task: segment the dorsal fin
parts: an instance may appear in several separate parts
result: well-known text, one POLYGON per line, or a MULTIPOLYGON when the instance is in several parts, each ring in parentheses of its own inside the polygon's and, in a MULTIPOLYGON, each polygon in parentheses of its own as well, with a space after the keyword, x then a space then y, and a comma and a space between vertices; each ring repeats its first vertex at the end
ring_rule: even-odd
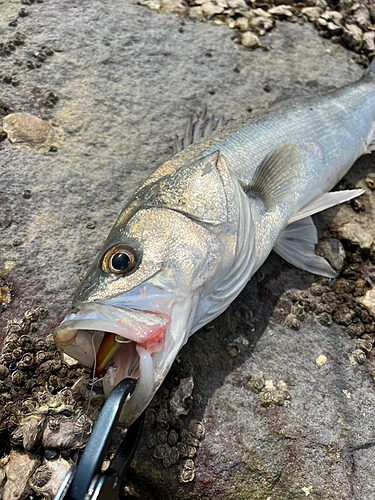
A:
POLYGON ((263 202, 267 210, 271 209, 275 204, 286 201, 293 195, 293 181, 298 177, 296 172, 301 172, 301 165, 302 161, 299 149, 294 143, 285 143, 277 146, 264 158, 255 171, 253 179, 245 190, 246 194, 260 198, 263 202))

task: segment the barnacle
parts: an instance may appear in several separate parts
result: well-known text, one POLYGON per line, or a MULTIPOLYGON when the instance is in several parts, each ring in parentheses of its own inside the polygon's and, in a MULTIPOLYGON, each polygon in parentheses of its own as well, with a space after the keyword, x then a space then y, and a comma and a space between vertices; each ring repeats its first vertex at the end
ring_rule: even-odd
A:
POLYGON ((29 480, 31 487, 41 487, 45 485, 50 480, 52 476, 52 472, 51 471, 47 466, 43 465, 37 468, 34 473, 29 480))
POLYGON ((286 318, 285 320, 287 325, 291 328, 294 329, 299 329, 300 327, 300 321, 295 314, 289 314, 286 318))
POLYGON ((355 349, 357 350, 353 351, 352 355, 355 361, 359 364, 364 364, 366 360, 366 355, 363 351, 362 349, 355 349))
POLYGON ((180 454, 179 450, 177 446, 172 446, 169 451, 169 455, 168 455, 170 460, 172 464, 175 463, 176 463, 180 456, 180 454))
POLYGON ((167 455, 168 451, 168 445, 164 444, 160 444, 155 448, 154 453, 154 457, 158 459, 162 459, 167 455))
POLYGON ((188 427, 188 429, 190 433, 198 439, 201 440, 204 438, 205 431, 203 423, 197 420, 193 419, 189 422, 188 427))
POLYGON ((157 441, 160 443, 166 443, 168 438, 168 432, 166 430, 162 430, 157 433, 157 441))
POLYGON ((90 435, 92 428, 92 421, 83 413, 79 415, 74 424, 73 431, 74 435, 78 435, 89 438, 87 437, 90 435))
POLYGON ((190 482, 194 479, 195 475, 195 469, 193 460, 189 459, 187 459, 182 467, 181 466, 179 477, 179 481, 182 482, 190 482))
POLYGON ((174 446, 177 442, 178 440, 178 436, 177 432, 173 429, 169 432, 168 437, 168 443, 170 446, 174 446))

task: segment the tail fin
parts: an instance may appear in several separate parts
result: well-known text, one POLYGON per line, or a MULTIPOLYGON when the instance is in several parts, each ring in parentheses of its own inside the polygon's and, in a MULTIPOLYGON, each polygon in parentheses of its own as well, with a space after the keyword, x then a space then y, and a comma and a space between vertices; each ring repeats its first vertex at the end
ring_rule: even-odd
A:
POLYGON ((363 77, 375 78, 375 57, 374 57, 370 65, 368 66, 363 75, 363 77))

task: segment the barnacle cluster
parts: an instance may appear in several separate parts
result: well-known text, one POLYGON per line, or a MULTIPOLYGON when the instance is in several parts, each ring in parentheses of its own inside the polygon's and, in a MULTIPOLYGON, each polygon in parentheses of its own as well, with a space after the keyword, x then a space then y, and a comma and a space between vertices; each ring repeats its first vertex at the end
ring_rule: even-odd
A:
POLYGON ((375 243, 367 253, 358 247, 352 248, 347 247, 345 263, 338 279, 332 280, 321 278, 314 282, 307 291, 288 292, 288 298, 292 303, 290 313, 286 318, 286 325, 298 329, 306 314, 313 313, 317 321, 328 327, 333 323, 343 326, 348 334, 352 339, 354 349, 350 359, 353 364, 357 363, 363 364, 372 349, 375 338, 375 318, 364 297, 373 289, 375 281, 375 243))
POLYGON ((258 395, 261 406, 271 408, 279 406, 289 407, 291 397, 287 389, 286 383, 282 380, 280 380, 275 387, 272 380, 265 380, 262 375, 258 376, 253 374, 247 374, 247 385, 250 390, 258 395))
POLYGON ((177 463, 179 472, 179 480, 182 482, 188 482, 193 480, 195 473, 195 469, 193 460, 201 441, 204 437, 205 431, 203 423, 195 419, 188 420, 181 415, 189 411, 191 402, 187 397, 185 401, 186 412, 180 409, 176 411, 176 406, 173 402, 174 394, 182 387, 189 385, 185 382, 191 378, 191 374, 189 368, 181 373, 181 362, 177 360, 163 387, 158 391, 146 413, 146 426, 152 431, 149 435, 147 444, 153 451, 153 456, 162 461, 163 465, 167 468, 177 463), (178 376, 176 374, 177 370, 180 372, 178 376))
POLYGON ((4 473, 0 477, 0 497, 5 499, 18 498, 16 491, 41 493, 44 498, 53 498, 62 479, 61 475, 71 464, 68 460, 76 455, 79 449, 85 445, 91 432, 94 419, 100 408, 90 408, 90 418, 87 414, 87 403, 73 386, 85 371, 79 364, 68 364, 54 342, 52 335, 48 335, 46 340, 37 336, 38 322, 48 314, 46 309, 40 307, 25 312, 24 316, 20 321, 12 320, 8 322, 0 358, 0 455, 2 461, 0 468, 4 473), (23 463, 22 473, 14 473, 19 463, 23 463))

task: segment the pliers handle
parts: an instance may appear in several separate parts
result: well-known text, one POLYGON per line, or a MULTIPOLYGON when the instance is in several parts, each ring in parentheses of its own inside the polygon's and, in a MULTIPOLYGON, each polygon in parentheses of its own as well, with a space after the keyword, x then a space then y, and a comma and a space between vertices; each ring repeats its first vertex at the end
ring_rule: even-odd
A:
POLYGON ((125 477, 138 444, 145 415, 140 416, 128 429, 125 436, 108 468, 105 472, 101 472, 102 463, 107 452, 124 403, 127 398, 133 391, 136 384, 136 380, 128 378, 121 381, 111 392, 100 413, 80 460, 78 464, 71 467, 59 488, 54 500, 121 500, 125 477))

